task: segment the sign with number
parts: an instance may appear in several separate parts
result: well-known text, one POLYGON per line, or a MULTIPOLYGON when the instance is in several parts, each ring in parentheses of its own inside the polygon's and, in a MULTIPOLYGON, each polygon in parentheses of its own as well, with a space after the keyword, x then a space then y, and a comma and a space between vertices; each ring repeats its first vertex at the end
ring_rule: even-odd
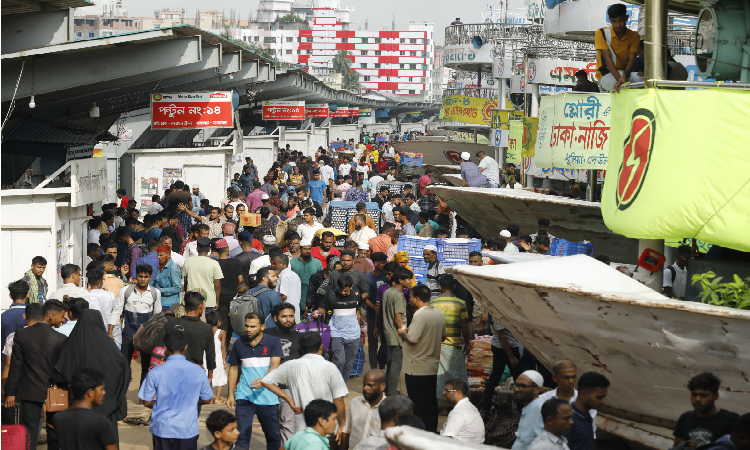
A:
POLYGON ((305 105, 305 118, 328 117, 329 115, 329 107, 327 103, 322 104, 311 104, 305 105))
POLYGON ((151 101, 152 129, 185 129, 208 128, 233 128, 233 117, 232 96, 231 92, 206 92, 204 93, 157 93, 151 95, 151 101))
POLYGON ((349 117, 349 108, 347 107, 340 107, 340 106, 335 110, 337 111, 330 111, 329 116, 330 117, 338 117, 342 118, 349 117))
POLYGON ((305 101, 264 101, 262 107, 263 120, 305 120, 305 101))

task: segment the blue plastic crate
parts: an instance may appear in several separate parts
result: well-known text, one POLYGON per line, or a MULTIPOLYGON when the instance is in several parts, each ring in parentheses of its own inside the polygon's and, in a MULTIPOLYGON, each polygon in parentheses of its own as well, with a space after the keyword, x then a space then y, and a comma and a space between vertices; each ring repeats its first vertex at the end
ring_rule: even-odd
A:
POLYGON ((415 275, 419 275, 426 276, 428 265, 422 257, 418 257, 410 256, 409 261, 409 265, 414 273, 415 275))
POLYGON ((413 157, 409 156, 401 155, 400 160, 400 164, 410 166, 422 166, 423 164, 423 157, 413 157))
POLYGON ((468 261, 470 253, 474 251, 481 251, 481 240, 477 239, 439 239, 437 244, 438 252, 438 259, 441 261, 448 259, 459 259, 468 261))
POLYGON ((569 256, 579 254, 584 254, 593 257, 594 244, 590 243, 586 244, 567 241, 563 239, 553 238, 551 242, 549 255, 558 256, 569 256))
POLYGON ((445 268, 451 267, 457 265, 468 265, 469 263, 468 259, 464 260, 465 259, 447 259, 439 261, 443 264, 445 268))
POLYGON ((398 243, 398 251, 406 251, 411 256, 423 257, 423 248, 428 245, 433 245, 437 246, 437 239, 412 236, 400 235, 398 243))

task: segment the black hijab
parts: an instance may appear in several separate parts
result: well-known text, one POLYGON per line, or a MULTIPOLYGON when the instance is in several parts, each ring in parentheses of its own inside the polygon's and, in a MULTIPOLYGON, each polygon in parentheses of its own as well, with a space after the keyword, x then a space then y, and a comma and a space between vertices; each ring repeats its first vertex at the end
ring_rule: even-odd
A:
POLYGON ((84 310, 66 342, 55 367, 55 369, 69 382, 76 370, 84 368, 94 369, 104 375, 106 393, 102 405, 94 406, 93 410, 106 416, 115 416, 115 420, 121 420, 127 416, 127 405, 126 396, 131 374, 130 367, 116 345, 113 339, 108 336, 105 330, 101 313, 97 310, 84 310))

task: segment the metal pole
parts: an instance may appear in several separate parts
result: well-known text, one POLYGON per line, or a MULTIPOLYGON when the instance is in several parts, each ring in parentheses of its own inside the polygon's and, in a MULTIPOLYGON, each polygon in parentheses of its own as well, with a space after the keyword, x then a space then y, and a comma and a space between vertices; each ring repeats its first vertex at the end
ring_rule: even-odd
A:
POLYGON ((594 192, 596 181, 596 170, 587 170, 587 183, 586 200, 591 202, 594 201, 594 196, 595 196, 594 192))
POLYGON ((538 117, 539 95, 540 88, 539 84, 531 84, 531 100, 530 117, 538 117))
POLYGON ((667 41, 666 37, 668 12, 667 14, 667 0, 645 0, 645 80, 647 88, 654 88, 654 81, 666 79, 666 51, 667 41))
MULTIPOLYGON (((646 88, 655 88, 654 81, 666 79, 666 46, 667 16, 667 0, 645 0, 645 23, 646 27, 645 34, 645 76, 646 88)), ((647 247, 663 254, 665 246, 664 240, 652 239, 639 239, 639 257, 647 247)), ((660 293, 663 281, 662 271, 658 271, 653 274, 653 279, 647 286, 660 293)))

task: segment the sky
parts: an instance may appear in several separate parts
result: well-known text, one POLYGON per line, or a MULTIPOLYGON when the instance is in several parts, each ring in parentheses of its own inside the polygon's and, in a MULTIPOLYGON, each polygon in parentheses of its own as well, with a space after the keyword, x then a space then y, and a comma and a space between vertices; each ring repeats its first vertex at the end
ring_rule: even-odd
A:
MULTIPOLYGON (((395 13, 396 30, 408 30, 409 21, 434 23, 434 37, 436 44, 444 44, 444 30, 456 17, 460 17, 463 23, 482 23, 482 10, 488 10, 490 6, 499 9, 500 1, 463 0, 459 2, 451 0, 341 0, 341 6, 352 8, 350 30, 365 29, 365 20, 369 21, 369 30, 390 30, 393 18, 395 13)), ((155 9, 174 7, 186 7, 188 17, 194 17, 196 9, 211 9, 224 10, 227 17, 233 8, 239 11, 239 17, 247 18, 250 11, 257 11, 259 0, 240 2, 233 0, 178 0, 158 0, 152 1, 132 0, 127 2, 130 16, 140 17, 153 15, 155 9)), ((511 5, 522 5, 522 0, 511 0, 511 5)), ((305 4, 310 0, 296 0, 297 3, 305 4)))

